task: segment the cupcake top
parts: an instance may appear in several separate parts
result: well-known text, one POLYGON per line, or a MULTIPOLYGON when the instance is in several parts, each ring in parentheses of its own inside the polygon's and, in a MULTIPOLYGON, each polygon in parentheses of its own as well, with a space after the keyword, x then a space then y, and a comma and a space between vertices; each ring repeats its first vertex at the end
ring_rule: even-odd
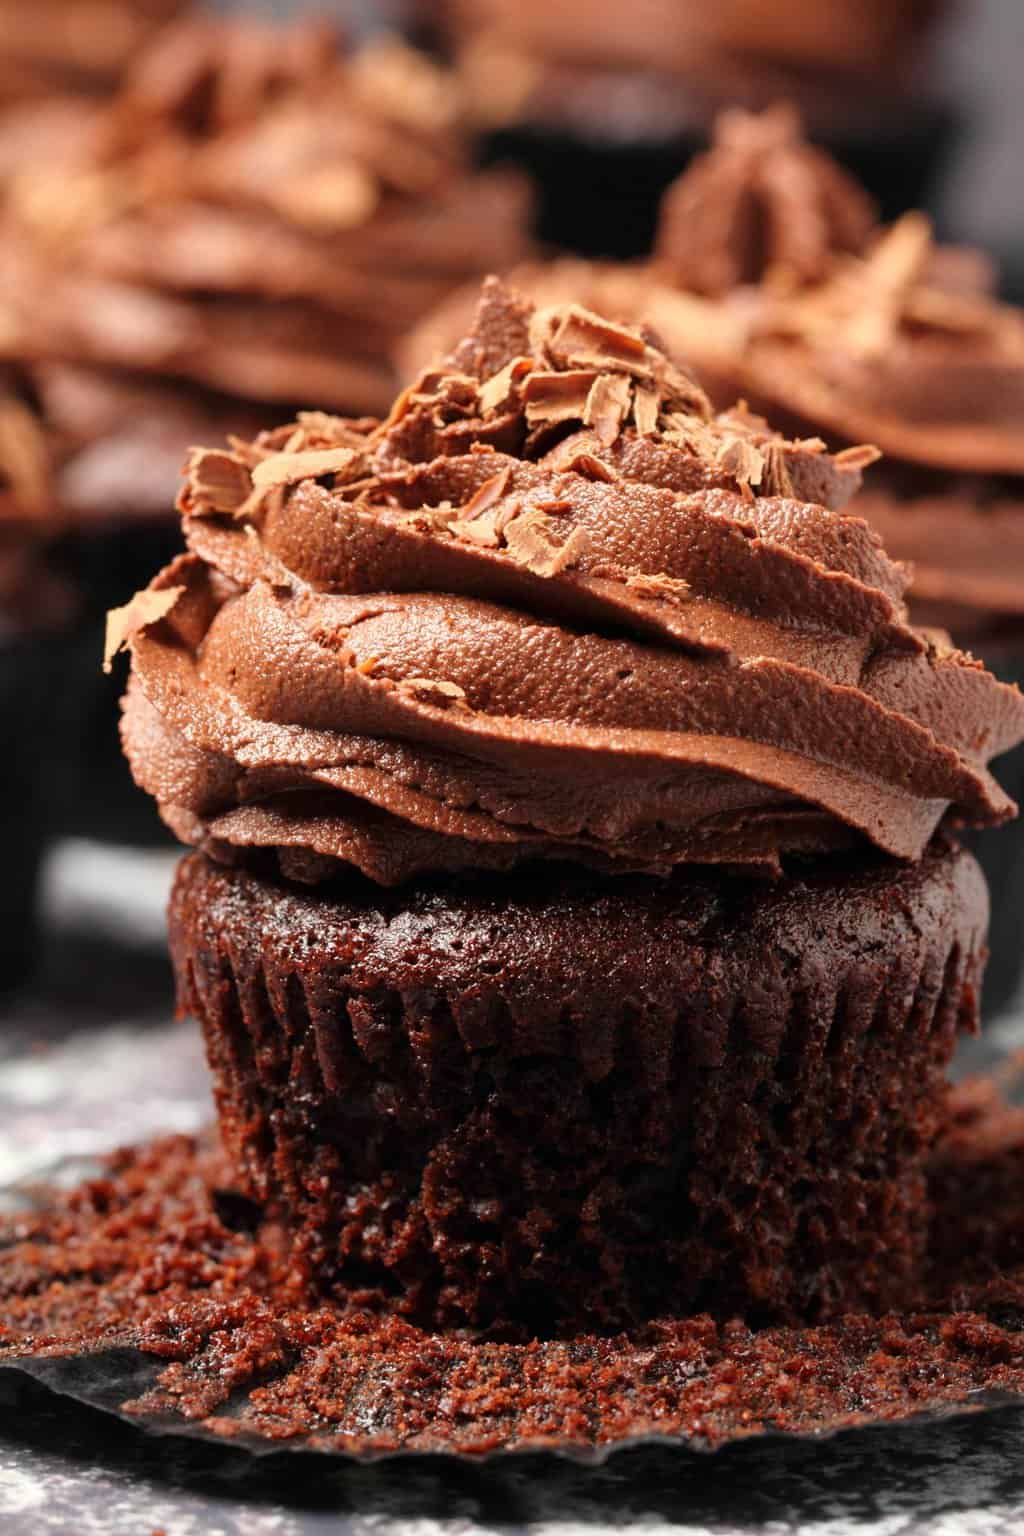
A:
POLYGON ((649 310, 673 340, 692 323, 695 294, 704 298, 704 321, 693 333, 698 361, 767 408, 847 441, 871 440, 889 457, 939 468, 1013 472, 1024 468, 1022 437, 1016 429, 1024 403, 1024 315, 991 297, 995 274, 978 251, 936 246, 927 217, 912 212, 887 229, 877 226, 870 202, 832 160, 803 140, 797 115, 783 106, 757 116, 740 111, 723 114, 716 123, 713 147, 681 176, 663 200, 649 310))
POLYGON ((197 17, 166 30, 141 60, 121 93, 83 137, 76 156, 11 177, 6 203, 2 347, 6 354, 180 380, 233 397, 275 400, 290 409, 309 401, 349 411, 386 410, 395 389, 389 353, 398 335, 457 284, 525 251, 526 196, 517 175, 472 172, 461 137, 452 83, 429 63, 392 43, 343 58, 331 33, 314 23, 285 29, 197 17))
POLYGON ((665 200, 656 259, 646 303, 638 292, 635 303, 675 346, 690 336, 699 374, 718 399, 742 394, 791 430, 822 432, 838 442, 872 441, 885 454, 885 462, 855 507, 879 530, 890 553, 914 564, 913 612, 976 638, 1024 613, 1021 476, 1024 467, 1024 313, 994 299, 995 274, 990 262, 975 249, 937 246, 925 215, 911 212, 889 228, 871 227, 868 210, 834 164, 801 142, 793 118, 774 112, 755 119, 742 113, 719 121, 713 151, 684 174, 665 200))
POLYGON ((446 365, 421 375, 380 424, 309 413, 276 433, 193 454, 180 504, 189 551, 111 619, 109 652, 128 642, 134 655, 123 732, 133 770, 178 835, 217 854, 272 848, 287 874, 315 881, 351 864, 385 885, 428 871, 505 867, 542 856, 663 875, 686 861, 777 871, 784 856, 867 842, 900 858, 917 858, 944 816, 977 824, 1002 821, 1014 808, 987 771, 988 759, 1024 736, 1024 700, 942 639, 909 629, 902 599, 907 578, 864 523, 838 510, 856 488, 870 449, 830 455, 819 440, 786 441, 741 409, 716 417, 701 390, 645 335, 570 304, 538 311, 493 280, 486 286, 475 324, 446 365))

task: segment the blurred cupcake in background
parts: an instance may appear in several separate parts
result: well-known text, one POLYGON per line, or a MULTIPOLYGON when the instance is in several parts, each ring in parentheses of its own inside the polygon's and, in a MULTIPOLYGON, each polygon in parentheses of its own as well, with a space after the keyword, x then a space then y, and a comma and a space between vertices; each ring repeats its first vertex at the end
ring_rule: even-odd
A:
POLYGON ((69 717, 66 638, 73 605, 69 589, 56 573, 48 559, 56 530, 50 450, 23 380, 10 370, 0 376, 0 717, 3 721, 3 751, 0 755, 0 824, 4 830, 5 876, 0 894, 0 994, 26 979, 34 959, 39 875, 45 847, 54 831, 54 809, 59 802, 69 717))
POLYGON ((925 201, 955 127, 951 113, 932 92, 929 42, 946 5, 939 1, 840 0, 827 6, 803 0, 767 7, 754 0, 699 5, 692 0, 640 0, 629 8, 581 0, 554 5, 518 0, 448 0, 449 31, 471 104, 492 153, 518 156, 534 172, 542 188, 540 231, 551 242, 590 256, 625 258, 643 255, 651 246, 660 195, 693 154, 705 144, 711 122, 726 105, 758 109, 784 98, 797 103, 816 141, 826 144, 870 188, 888 218, 925 201))
MULTIPOLYGON (((82 132, 72 153, 64 144, 10 175, 5 200, 0 353, 26 371, 47 432, 61 446, 58 500, 70 527, 64 544, 98 630, 103 612, 140 584, 142 574, 178 547, 173 510, 180 466, 194 442, 252 433, 311 402, 359 416, 388 409, 396 388, 391 355, 399 335, 455 287, 528 248, 529 191, 519 172, 473 172, 462 137, 457 95, 447 74, 393 41, 346 55, 331 28, 313 22, 288 28, 194 16, 165 30, 139 60, 121 92, 82 132)), ((99 786, 105 805, 110 775, 131 792, 114 748, 112 688, 97 701, 97 731, 110 761, 85 781, 99 786)), ((124 805, 113 801, 114 832, 124 805)))
MULTIPOLYGON (((675 347, 687 348, 706 386, 723 401, 741 395, 790 431, 842 444, 871 443, 882 456, 852 508, 876 526, 891 554, 912 566, 911 613, 917 623, 943 628, 1006 681, 1024 681, 1024 313, 995 299, 996 272, 981 251, 937 245, 926 215, 912 211, 890 226, 879 226, 863 193, 834 163, 800 139, 792 113, 781 108, 758 117, 728 113, 719 125, 716 147, 674 184, 662 208, 648 315, 675 347), (706 304, 705 325, 694 325, 694 293, 706 304)), ((993 1011, 1007 1002, 1019 981, 1022 949, 1021 840, 1011 835, 1004 847, 982 838, 978 848, 993 894, 988 1002, 993 1011)), ((998 767, 999 780, 1016 799, 1024 796, 1024 753, 1016 752, 998 767)))

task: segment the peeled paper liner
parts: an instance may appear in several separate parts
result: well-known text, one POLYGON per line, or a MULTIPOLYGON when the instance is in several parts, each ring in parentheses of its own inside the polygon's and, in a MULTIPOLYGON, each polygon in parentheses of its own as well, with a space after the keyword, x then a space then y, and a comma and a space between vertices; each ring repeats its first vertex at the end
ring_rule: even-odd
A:
POLYGON ((261 1458, 299 1452, 367 1465, 433 1459, 480 1466, 513 1458, 548 1456, 586 1468, 600 1468, 619 1452, 648 1450, 710 1455, 741 1443, 817 1443, 864 1429, 901 1430, 948 1423, 999 1409, 1024 1406, 1024 1395, 995 1390, 972 1393, 970 1400, 922 1410, 897 1419, 873 1418, 854 1423, 841 1422, 809 1432, 760 1427, 746 1434, 710 1442, 698 1436, 639 1434, 596 1445, 573 1441, 525 1440, 484 1453, 447 1449, 400 1448, 381 1451, 372 1448, 337 1450, 317 1442, 313 1436, 299 1436, 279 1442, 244 1433, 229 1438, 172 1416, 145 1418, 121 1412, 121 1404, 147 1390, 155 1381, 161 1366, 138 1351, 119 1349, 67 1358, 13 1358, 0 1362, 0 1369, 28 1377, 48 1390, 154 1434, 202 1441, 226 1451, 235 1448, 261 1458))
MULTIPOLYGON (((439 1459, 442 1463, 480 1466, 538 1454, 585 1468, 600 1468, 615 1452, 646 1450, 708 1453, 742 1444, 813 1444, 862 1429, 891 1430, 942 1424, 1024 1404, 1024 1236, 1021 1263, 991 1272, 987 1285, 974 1285, 971 1314, 988 1327, 981 1295, 989 1291, 997 1331, 1010 1318, 1004 1338, 1016 1338, 1014 1373, 1020 1380, 1011 1390, 997 1384, 964 1386, 962 1393, 929 1403, 923 1390, 921 1406, 877 1413, 848 1410, 825 1415, 809 1429, 755 1422, 748 1428, 715 1432, 625 1433, 596 1443, 564 1434, 521 1437, 483 1449, 469 1449, 440 1442, 380 1447, 369 1427, 365 1447, 348 1434, 343 1449, 325 1442, 331 1431, 295 1433, 284 1439, 224 1427, 248 1398, 245 1388, 215 1412, 221 1429, 175 1414, 126 1411, 126 1406, 155 1387, 169 1360, 134 1347, 115 1346, 64 1353, 58 1344, 36 1355, 0 1352, 0 1372, 28 1378, 47 1390, 156 1435, 205 1442, 226 1452, 235 1448, 260 1459, 296 1451, 358 1464, 439 1459)), ((1014 1195, 1019 1195, 1018 1226, 1024 1233, 1024 1112, 1006 1106, 1006 1071, 989 1080, 973 1079, 967 1087, 969 1097, 982 1105, 975 1151, 966 1158, 984 1170, 975 1188, 989 1190, 1001 1209, 1013 1207, 1014 1195)), ((46 1187, 37 1180, 0 1190, 0 1220, 46 1213, 49 1189, 67 1190, 104 1172, 95 1160, 68 1159, 54 1170, 46 1187)), ((930 1318, 953 1320, 955 1314, 933 1306, 926 1309, 930 1318)), ((1004 1345, 1002 1356, 996 1348, 990 1375, 999 1375, 997 1361, 1007 1359, 1004 1345)), ((636 1358, 651 1351, 649 1341, 637 1345, 636 1358)), ((965 1254, 972 1250, 971 1233, 964 1227, 965 1254)), ((799 1341, 804 1331, 789 1330, 786 1335, 799 1341)), ((1012 1077, 1018 1080, 1019 1062, 1013 1061, 1012 1077)), ((969 1192, 963 1210, 971 1208, 969 1192)))

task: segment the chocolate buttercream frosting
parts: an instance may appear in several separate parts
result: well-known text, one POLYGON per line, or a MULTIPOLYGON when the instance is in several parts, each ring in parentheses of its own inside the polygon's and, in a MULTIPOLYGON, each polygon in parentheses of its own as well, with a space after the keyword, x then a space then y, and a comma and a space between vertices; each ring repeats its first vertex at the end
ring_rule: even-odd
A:
POLYGON ((474 326, 445 364, 418 377, 381 424, 310 414, 269 435, 192 455, 180 504, 189 551, 111 621, 111 651, 127 640, 134 654, 123 732, 133 771, 179 836, 223 857, 272 848, 290 876, 316 881, 349 864, 387 885, 424 871, 499 868, 542 856, 663 875, 686 861, 777 870, 786 855, 867 842, 899 858, 917 858, 941 820, 998 823, 1015 809, 988 772, 987 760, 1024 736, 1024 699, 943 640, 908 628, 903 600, 907 577, 864 523, 842 511, 872 450, 829 454, 821 440, 786 441, 742 409, 716 416, 703 392, 646 335, 570 304, 538 311, 493 280, 486 286, 474 326))
POLYGON ((392 42, 347 55, 330 29, 311 23, 284 28, 196 16, 166 30, 141 59, 118 96, 83 137, 77 155, 12 176, 7 193, 3 263, 5 312, 0 350, 32 364, 59 363, 170 380, 225 396, 278 404, 278 415, 310 401, 345 411, 386 411, 396 389, 390 352, 400 334, 455 287, 526 251, 527 189, 518 174, 470 168, 453 82, 442 70, 392 42))
POLYGON ((787 285, 826 278, 838 252, 860 253, 866 248, 878 220, 869 196, 831 158, 802 138, 798 112, 782 103, 758 115, 739 110, 724 112, 716 121, 713 145, 673 184, 663 201, 657 237, 656 264, 669 285, 717 299, 741 285, 766 281, 787 285))
POLYGON ((1024 440, 1019 429, 1024 415, 1024 313, 981 292, 941 286, 942 265, 935 269, 932 230, 925 215, 912 212, 883 233, 863 256, 837 261, 827 281, 764 305, 751 326, 743 365, 746 384, 759 399, 769 394, 776 405, 826 431, 850 439, 869 438, 893 458, 930 467, 993 473, 1024 473, 1024 440))
POLYGON ((911 212, 889 229, 871 227, 864 203, 837 197, 838 168, 799 139, 790 114, 735 114, 720 119, 712 152, 683 175, 667 197, 646 302, 638 278, 635 305, 624 313, 644 313, 674 347, 686 344, 704 384, 720 400, 740 394, 792 432, 822 432, 838 443, 873 442, 887 459, 855 508, 880 530, 887 549, 914 564, 913 613, 940 616, 959 635, 981 636, 995 620, 1024 613, 1017 526, 1024 503, 1018 478, 1024 471, 1024 313, 996 300, 993 265, 977 250, 937 245, 925 215, 911 212))

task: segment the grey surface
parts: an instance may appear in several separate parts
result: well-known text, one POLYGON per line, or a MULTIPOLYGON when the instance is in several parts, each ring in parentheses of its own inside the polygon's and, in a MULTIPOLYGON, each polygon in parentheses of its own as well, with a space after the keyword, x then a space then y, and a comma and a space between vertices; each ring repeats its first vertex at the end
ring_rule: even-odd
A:
MULTIPOLYGON (((363 1469, 302 1455, 255 1460, 244 1452, 150 1434, 0 1371, 0 1531, 32 1536, 65 1531, 84 1536, 314 1536, 329 1531, 454 1536, 478 1531, 671 1530, 687 1533, 861 1532, 873 1536, 922 1531, 980 1536, 1024 1527, 1024 1412, 1006 1410, 948 1424, 849 1433, 821 1445, 739 1446, 710 1457, 664 1452, 627 1453, 592 1471, 537 1457, 500 1467, 451 1469, 424 1460, 363 1469)), ((76 845, 64 848, 51 868, 46 986, 8 1007, 0 1017, 0 1183, 161 1130, 191 1130, 208 1117, 210 1108, 201 1053, 192 1025, 172 1022, 169 974, 162 946, 162 910, 172 860, 76 845)), ((1022 1038, 1016 1020, 1009 1020, 968 1050, 972 1065, 996 1058, 1022 1038)))

